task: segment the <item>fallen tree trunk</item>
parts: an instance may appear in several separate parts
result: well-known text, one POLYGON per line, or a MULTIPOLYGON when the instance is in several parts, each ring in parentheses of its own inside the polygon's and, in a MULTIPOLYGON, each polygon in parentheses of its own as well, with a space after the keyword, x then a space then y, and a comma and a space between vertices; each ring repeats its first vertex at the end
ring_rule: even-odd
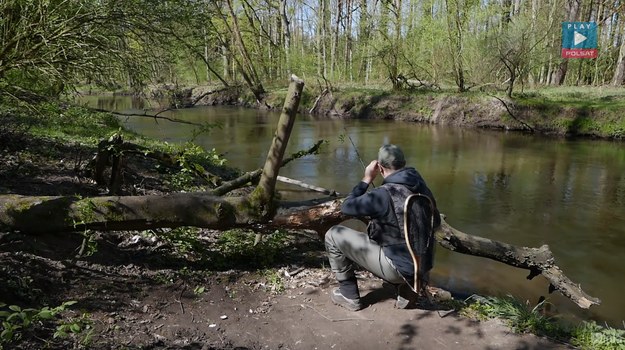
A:
MULTIPOLYGON (((347 219, 340 211, 341 199, 327 201, 283 202, 271 220, 267 222, 259 220, 255 209, 246 197, 216 197, 201 193, 178 193, 167 195, 82 198, 74 197, 29 197, 13 195, 0 196, 0 231, 19 231, 32 234, 51 232, 71 232, 89 229, 102 231, 129 230, 140 230, 169 227, 192 226, 216 229, 225 229, 235 227, 253 227, 258 223, 270 228, 316 230, 321 238, 329 228, 347 219)), ((436 234, 437 240, 442 247, 456 252, 490 259, 530 271, 529 279, 542 274, 550 283, 550 290, 558 290, 582 308, 600 304, 600 300, 587 294, 555 265, 555 260, 547 244, 537 248, 520 247, 464 233, 452 227, 444 219, 436 234)))
POLYGON ((587 309, 591 306, 600 304, 601 300, 585 293, 578 284, 573 283, 555 264, 555 259, 547 244, 537 248, 519 247, 506 243, 464 233, 452 227, 442 217, 442 223, 436 234, 437 240, 441 246, 452 251, 491 259, 512 266, 531 271, 527 278, 531 280, 538 275, 542 275, 550 282, 549 291, 557 290, 577 304, 581 308, 587 309))

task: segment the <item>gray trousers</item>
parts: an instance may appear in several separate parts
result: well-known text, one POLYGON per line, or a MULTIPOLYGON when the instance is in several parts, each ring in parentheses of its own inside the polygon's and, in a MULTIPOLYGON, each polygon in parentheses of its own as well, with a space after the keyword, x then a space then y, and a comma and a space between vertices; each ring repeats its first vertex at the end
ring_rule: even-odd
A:
POLYGON ((325 236, 325 245, 331 268, 332 271, 338 281, 344 281, 350 279, 355 276, 354 273, 355 264, 369 271, 378 277, 390 283, 395 284, 405 283, 404 279, 385 255, 381 246, 369 238, 367 234, 341 225, 336 225, 329 229, 325 236))

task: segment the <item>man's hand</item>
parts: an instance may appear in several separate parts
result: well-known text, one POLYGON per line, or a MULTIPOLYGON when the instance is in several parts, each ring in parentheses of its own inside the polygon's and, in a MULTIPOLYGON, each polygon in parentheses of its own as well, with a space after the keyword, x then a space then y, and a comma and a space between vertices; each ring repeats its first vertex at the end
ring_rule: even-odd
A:
POLYGON ((373 159, 365 169, 364 176, 362 180, 364 182, 368 183, 368 184, 372 183, 379 173, 379 168, 378 161, 373 159))

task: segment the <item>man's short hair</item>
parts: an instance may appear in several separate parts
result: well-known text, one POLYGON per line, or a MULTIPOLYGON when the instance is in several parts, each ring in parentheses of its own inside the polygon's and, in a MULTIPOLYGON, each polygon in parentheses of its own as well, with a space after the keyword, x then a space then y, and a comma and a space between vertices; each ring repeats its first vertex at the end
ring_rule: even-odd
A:
POLYGON ((406 164, 404 155, 402 151, 398 146, 391 144, 381 146, 378 153, 378 163, 383 167, 388 169, 397 170, 403 168, 406 164))

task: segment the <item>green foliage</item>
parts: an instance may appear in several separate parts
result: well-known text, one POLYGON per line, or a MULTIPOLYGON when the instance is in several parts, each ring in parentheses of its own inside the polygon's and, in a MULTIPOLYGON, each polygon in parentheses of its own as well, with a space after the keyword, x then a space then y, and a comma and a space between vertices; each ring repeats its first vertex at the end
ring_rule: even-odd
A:
POLYGON ((277 262, 279 258, 283 256, 288 237, 286 232, 277 230, 270 234, 262 235, 263 238, 255 244, 255 235, 251 232, 238 229, 233 229, 222 233, 217 242, 217 249, 220 256, 221 264, 226 266, 241 265, 260 267, 268 267, 277 262))
POLYGON ((74 337, 78 338, 78 341, 81 346, 88 346, 92 338, 94 330, 93 326, 93 322, 90 317, 90 314, 86 313, 82 313, 80 317, 76 318, 72 318, 63 321, 57 326, 53 336, 54 339, 61 338, 74 337))
POLYGON ((572 344, 583 349, 605 350, 620 349, 625 349, 625 330, 622 330, 609 327, 601 327, 593 321, 589 322, 583 322, 573 330, 571 340, 572 344))
POLYGON ((75 304, 75 301, 67 301, 56 307, 52 308, 46 306, 40 309, 30 308, 22 308, 17 305, 12 305, 8 306, 4 303, 0 303, 0 322, 1 326, 0 339, 0 344, 12 342, 20 339, 23 333, 30 327, 41 324, 42 321, 51 320, 70 306, 75 304))
POLYGON ((517 332, 529 332, 539 334, 552 334, 560 330, 555 329, 549 317, 545 316, 543 312, 545 304, 544 301, 532 308, 527 305, 510 296, 503 298, 499 298, 491 297, 481 298, 469 307, 488 318, 500 318, 506 321, 511 328, 517 332))
MULTIPOLYGON (((178 254, 183 255, 193 252, 201 251, 204 247, 203 242, 198 237, 200 229, 196 227, 180 227, 169 230, 164 230, 159 233, 159 237, 170 243, 178 254)), ((152 234, 151 230, 146 233, 152 234)))
POLYGON ((156 2, 144 0, 118 1, 108 0, 100 1, 92 0, 58 1, 34 0, 30 1, 9 0, 0 2, 0 40, 3 44, 3 49, 0 53, 0 83, 8 87, 2 91, 22 99, 30 99, 29 94, 55 96, 77 84, 81 79, 111 88, 117 87, 116 81, 124 81, 136 89, 150 76, 150 67, 165 66, 175 60, 164 48, 173 41, 173 37, 166 34, 164 29, 184 21, 184 11, 189 8, 183 1, 169 0, 156 2))
POLYGON ((466 300, 473 299, 471 303, 458 307, 462 309, 461 313, 469 317, 480 319, 498 318, 504 320, 515 332, 530 332, 536 334, 548 336, 563 341, 568 342, 583 349, 603 350, 614 349, 625 349, 625 330, 617 329, 608 326, 602 327, 593 322, 583 322, 577 326, 571 326, 546 315, 545 306, 548 304, 544 301, 533 307, 523 303, 509 296, 503 298, 491 297, 483 297, 474 295, 466 300))
POLYGON ((187 143, 181 147, 183 147, 182 152, 178 154, 177 159, 181 167, 188 169, 192 169, 196 171, 205 171, 201 164, 212 164, 222 166, 228 161, 221 157, 214 148, 208 151, 205 150, 199 146, 191 143, 187 143))
POLYGON ((215 186, 216 184, 215 179, 207 170, 208 167, 215 166, 224 166, 227 160, 220 155, 214 148, 210 150, 206 150, 195 144, 189 142, 182 145, 174 145, 168 144, 167 152, 175 155, 175 160, 182 169, 173 174, 170 178, 170 184, 174 190, 193 190, 197 189, 196 184, 196 179, 201 178, 215 186))
MULTIPOLYGON (((63 106, 58 103, 42 103, 26 107, 1 105, 0 117, 3 121, 4 127, 8 129, 19 126, 27 126, 28 133, 34 136, 44 138, 55 138, 67 143, 67 142, 96 145, 100 139, 109 137, 112 133, 118 131, 121 125, 117 118, 107 113, 97 113, 81 107, 69 107, 63 106)), ((53 153, 54 149, 43 150, 44 152, 53 153)))
POLYGON ((196 286, 193 291, 193 293, 197 296, 198 296, 202 295, 205 291, 205 287, 203 286, 196 286))
MULTIPOLYGON (((223 2, 168 0, 159 1, 133 0, 120 2, 111 0, 43 1, 8 0, 0 3, 0 12, 8 15, 1 17, 0 36, 5 48, 0 55, 0 90, 14 96, 25 90, 39 94, 55 95, 76 85, 95 84, 115 89, 124 84, 138 90, 148 82, 161 83, 230 84, 243 81, 251 91, 275 84, 284 86, 289 73, 293 72, 318 86, 339 84, 401 86, 403 78, 423 80, 444 87, 459 86, 461 90, 484 85, 500 87, 513 75, 518 82, 547 85, 554 68, 559 65, 560 23, 567 15, 561 4, 552 1, 539 8, 523 2, 511 8, 507 2, 481 2, 473 0, 426 0, 419 3, 404 3, 399 9, 394 2, 349 2, 338 9, 323 1, 324 9, 311 12, 299 2, 286 2, 284 10, 265 1, 223 2)), ((611 82, 619 57, 618 39, 623 18, 613 18, 615 31, 599 27, 599 57, 594 60, 569 60, 565 83, 604 85, 611 82)), ((601 5, 593 2, 588 10, 597 14, 601 5)), ((270 105, 277 106, 283 101, 269 96, 270 105)), ((312 101, 305 91, 303 107, 312 101)), ((249 102, 256 103, 257 93, 249 102)))
POLYGON ((267 269, 262 272, 262 276, 266 279, 266 286, 273 292, 277 294, 284 292, 285 290, 284 280, 283 280, 279 270, 273 269, 267 269))

